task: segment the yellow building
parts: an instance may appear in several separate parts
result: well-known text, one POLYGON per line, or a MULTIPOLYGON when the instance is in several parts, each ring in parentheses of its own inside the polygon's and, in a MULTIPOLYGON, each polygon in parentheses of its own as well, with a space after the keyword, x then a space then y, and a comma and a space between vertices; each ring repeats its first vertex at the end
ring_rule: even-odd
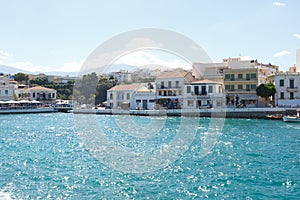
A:
POLYGON ((230 107, 231 106, 235 106, 240 107, 238 106, 247 107, 256 107, 258 99, 258 97, 256 94, 256 89, 258 85, 259 81, 258 75, 258 69, 254 68, 245 68, 241 69, 230 69, 224 70, 224 83, 226 98, 226 105, 230 107))

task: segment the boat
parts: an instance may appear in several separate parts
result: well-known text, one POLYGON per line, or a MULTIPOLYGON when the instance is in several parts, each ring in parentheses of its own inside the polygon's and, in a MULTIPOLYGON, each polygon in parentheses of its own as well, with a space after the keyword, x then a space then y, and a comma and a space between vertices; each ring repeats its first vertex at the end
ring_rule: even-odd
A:
POLYGON ((277 120, 282 120, 283 116, 283 114, 270 114, 265 116, 266 119, 277 120))
POLYGON ((29 101, 25 100, 17 101, 9 100, 11 101, 0 101, 0 114, 18 114, 37 113, 46 113, 53 112, 55 111, 53 107, 49 107, 43 106, 41 102, 37 101, 29 101))
POLYGON ((283 117, 283 121, 286 122, 300 122, 300 108, 298 108, 297 111, 297 115, 288 115, 283 117))

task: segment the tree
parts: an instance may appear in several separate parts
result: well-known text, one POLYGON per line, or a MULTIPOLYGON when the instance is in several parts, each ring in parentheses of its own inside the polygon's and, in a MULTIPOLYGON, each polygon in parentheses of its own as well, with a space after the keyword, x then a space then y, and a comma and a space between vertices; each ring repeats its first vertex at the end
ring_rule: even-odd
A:
POLYGON ((26 83, 29 79, 28 75, 27 75, 23 73, 18 73, 14 75, 14 80, 18 82, 22 82, 26 83))
POLYGON ((274 96, 276 92, 276 89, 274 84, 270 82, 269 82, 265 84, 260 84, 256 89, 256 91, 257 95, 264 98, 265 98, 268 102, 271 96, 274 101, 274 96))

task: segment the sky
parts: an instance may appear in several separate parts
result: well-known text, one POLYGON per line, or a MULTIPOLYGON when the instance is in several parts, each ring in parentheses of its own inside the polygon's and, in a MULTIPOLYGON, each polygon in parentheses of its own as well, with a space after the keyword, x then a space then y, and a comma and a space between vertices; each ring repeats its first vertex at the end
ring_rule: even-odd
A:
MULTIPOLYGON (((269 0, 223 0, 191 0, 187 1, 179 0, 129 0, 125 1, 75 0, 0 0, 0 64, 7 65, 34 72, 64 71, 71 72, 79 70, 85 59, 100 45, 114 36, 129 31, 145 28, 155 28, 171 30, 184 35, 194 41, 203 48, 214 62, 220 62, 222 58, 235 57, 240 57, 244 59, 256 59, 261 62, 279 65, 281 70, 285 71, 296 62, 296 49, 300 48, 300 1, 296 0, 275 1, 269 0)), ((181 61, 171 56, 167 58, 158 54, 149 54, 149 52, 140 52, 121 60, 127 64, 138 64, 150 62, 182 66, 181 61)))

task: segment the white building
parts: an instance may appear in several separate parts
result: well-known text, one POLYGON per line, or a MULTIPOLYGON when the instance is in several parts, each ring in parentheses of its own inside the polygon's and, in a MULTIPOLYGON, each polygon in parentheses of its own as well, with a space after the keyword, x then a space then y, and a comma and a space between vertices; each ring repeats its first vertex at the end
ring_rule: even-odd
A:
POLYGON ((20 89, 15 90, 18 100, 36 100, 42 102, 46 104, 48 103, 51 104, 56 102, 56 90, 44 87, 38 86, 35 87, 20 89))
POLYGON ((132 82, 132 73, 125 71, 121 70, 118 72, 113 72, 109 74, 111 75, 118 80, 119 83, 127 83, 132 82))
POLYGON ((296 52, 296 72, 300 72, 300 49, 297 49, 296 52))
POLYGON ((14 86, 10 84, 10 82, 9 75, 1 75, 0 78, 0 101, 3 101, 14 100, 14 86))
POLYGON ((277 106, 282 107, 300 107, 300 72, 296 73, 293 73, 287 72, 285 73, 277 73, 277 74, 270 77, 270 82, 271 80, 274 84, 276 88, 277 92, 275 96, 275 102, 277 106))
POLYGON ((145 83, 141 84, 139 83, 135 83, 133 84, 125 84, 117 85, 107 91, 107 102, 109 106, 113 109, 126 109, 124 110, 133 109, 143 109, 147 110, 150 109, 154 109, 155 103, 155 89, 149 89, 147 84, 145 83))
POLYGON ((199 81, 195 81, 190 84, 185 85, 184 92, 184 99, 182 108, 186 109, 209 108, 219 108, 225 106, 225 97, 223 93, 223 85, 222 83, 209 80, 197 80, 199 81))

